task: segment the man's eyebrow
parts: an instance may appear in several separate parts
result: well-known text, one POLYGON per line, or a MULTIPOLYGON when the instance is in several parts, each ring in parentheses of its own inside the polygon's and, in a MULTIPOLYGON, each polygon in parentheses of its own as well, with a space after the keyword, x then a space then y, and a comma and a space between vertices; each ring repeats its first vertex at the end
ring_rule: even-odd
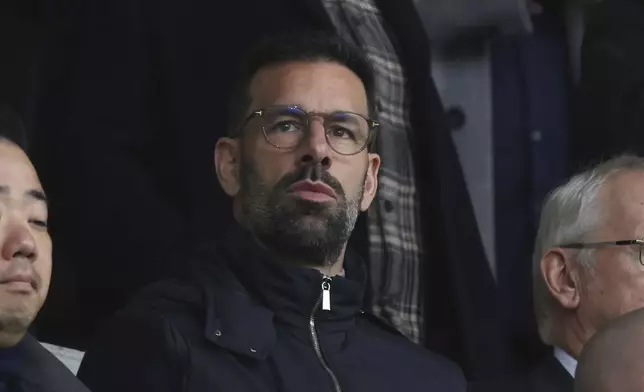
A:
MULTIPOLYGON (((32 189, 25 192, 26 196, 33 199, 47 203, 47 199, 46 195, 43 190, 39 189, 32 189)), ((6 185, 0 185, 0 194, 6 194, 10 193, 10 187, 6 185)))
MULTIPOLYGON (((33 199, 47 203, 47 198, 43 190, 37 189, 33 189, 26 192, 26 195, 33 199)), ((1 192, 2 188, 0 185, 0 190, 1 192)))
MULTIPOLYGON (((41 201, 47 204, 47 199, 46 195, 42 189, 32 189, 27 191, 24 195, 29 198, 37 201, 41 201)), ((0 185, 0 194, 9 194, 10 192, 10 187, 6 185, 0 185)))

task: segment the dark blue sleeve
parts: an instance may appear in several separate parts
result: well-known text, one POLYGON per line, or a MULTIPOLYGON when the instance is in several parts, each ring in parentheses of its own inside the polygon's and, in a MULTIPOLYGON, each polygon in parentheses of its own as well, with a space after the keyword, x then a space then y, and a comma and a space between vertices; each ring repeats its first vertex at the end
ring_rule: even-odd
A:
POLYGON ((139 392, 144 391, 167 392, 177 392, 182 391, 187 353, 187 347, 182 337, 159 315, 153 312, 143 313, 128 312, 119 314, 100 331, 87 351, 79 369, 78 376, 93 392, 139 392))

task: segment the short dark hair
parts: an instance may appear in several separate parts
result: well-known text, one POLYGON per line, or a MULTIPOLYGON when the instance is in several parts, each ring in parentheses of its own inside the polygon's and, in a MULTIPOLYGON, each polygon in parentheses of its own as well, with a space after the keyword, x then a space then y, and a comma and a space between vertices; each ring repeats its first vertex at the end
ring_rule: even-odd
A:
POLYGON ((229 136, 236 136, 238 130, 245 118, 251 99, 249 91, 251 81, 258 71, 269 66, 299 61, 312 62, 325 61, 334 62, 346 67, 358 76, 364 86, 367 96, 369 115, 373 116, 375 103, 375 78, 373 69, 362 50, 348 43, 335 34, 330 32, 317 30, 307 30, 268 36, 260 40, 247 54, 242 63, 234 85, 230 100, 228 131, 229 136))
POLYGON ((4 104, 0 104, 0 140, 6 140, 11 142, 26 151, 28 143, 26 130, 20 117, 16 111, 11 106, 4 104))

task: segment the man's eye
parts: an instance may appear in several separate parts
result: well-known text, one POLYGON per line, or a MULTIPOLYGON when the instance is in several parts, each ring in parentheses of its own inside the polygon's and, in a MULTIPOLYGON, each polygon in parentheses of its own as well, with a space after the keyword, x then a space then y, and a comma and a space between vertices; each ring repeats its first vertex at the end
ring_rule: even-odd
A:
POLYGON ((336 138, 349 139, 350 139, 354 140, 355 138, 354 133, 349 130, 345 128, 339 127, 334 127, 330 132, 331 135, 336 138))
POLYGON ((291 121, 283 121, 277 123, 271 127, 271 131, 274 132, 288 132, 299 131, 301 127, 300 126, 297 122, 291 121))
POLYGON ((45 221, 43 220, 33 219, 29 221, 29 222, 34 225, 41 228, 46 228, 48 227, 48 223, 45 221))

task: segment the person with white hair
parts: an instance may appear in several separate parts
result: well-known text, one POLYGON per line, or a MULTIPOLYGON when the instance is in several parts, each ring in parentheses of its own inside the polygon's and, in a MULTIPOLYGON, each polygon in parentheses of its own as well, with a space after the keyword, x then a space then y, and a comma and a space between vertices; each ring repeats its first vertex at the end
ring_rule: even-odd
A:
MULTIPOLYGON (((642 249, 644 234, 644 159, 633 156, 621 156, 605 162, 572 178, 569 182, 555 190, 549 197, 544 207, 535 246, 533 270, 534 302, 540 336, 545 343, 554 347, 554 361, 550 361, 552 365, 560 365, 567 372, 571 386, 578 358, 584 346, 595 333, 610 321, 630 311, 644 307, 644 260, 642 249)), ((552 376, 556 374, 553 366, 552 376)))
POLYGON ((552 392, 573 391, 575 370, 580 353, 590 338, 610 321, 628 312, 644 307, 644 256, 642 248, 644 241, 644 158, 630 155, 622 155, 606 161, 574 176, 549 194, 543 207, 533 255, 533 294, 535 310, 540 336, 544 343, 553 347, 553 355, 548 355, 534 368, 519 376, 473 386, 470 390, 481 391, 518 390, 552 392))

